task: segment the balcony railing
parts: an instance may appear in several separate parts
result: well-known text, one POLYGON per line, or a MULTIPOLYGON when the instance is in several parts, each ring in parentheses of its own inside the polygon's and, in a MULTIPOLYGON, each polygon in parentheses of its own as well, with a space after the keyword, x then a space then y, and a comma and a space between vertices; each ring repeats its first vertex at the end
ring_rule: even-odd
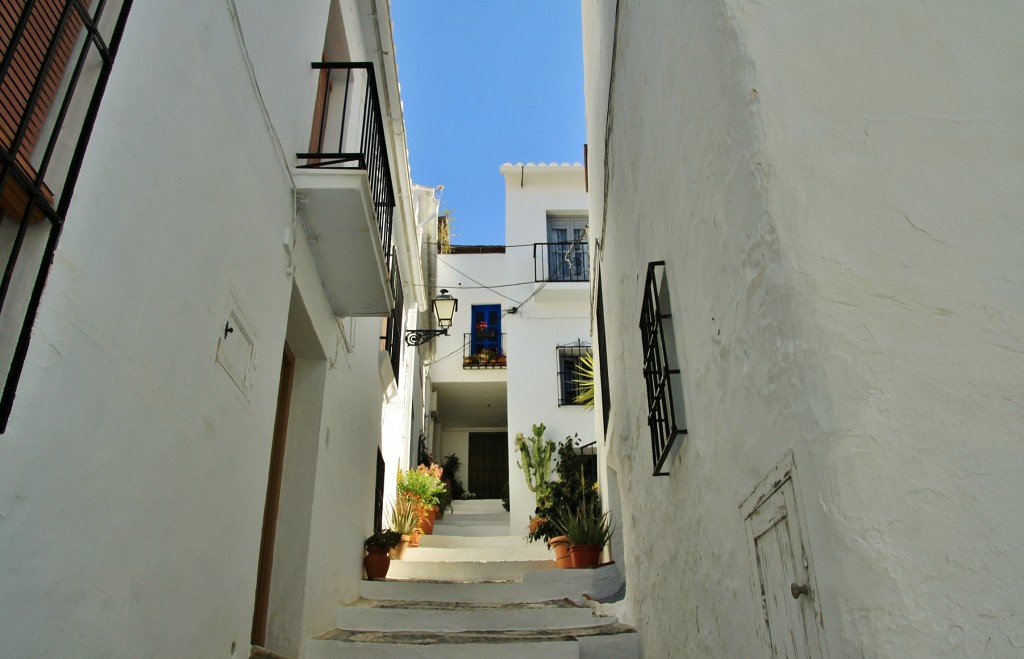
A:
POLYGON ((485 330, 476 334, 470 333, 464 334, 463 369, 502 369, 507 368, 507 361, 504 349, 506 334, 490 333, 485 330))
POLYGON ((300 169, 344 169, 365 170, 368 178, 382 249, 390 270, 392 250, 392 230, 395 202, 395 196, 386 144, 386 137, 373 65, 369 62, 313 62, 311 67, 321 71, 321 82, 314 122, 314 132, 310 151, 296 155, 306 163, 299 165, 300 169))
POLYGON ((584 282, 589 281, 589 260, 588 243, 580 241, 574 242, 542 243, 534 243, 535 282, 584 282))

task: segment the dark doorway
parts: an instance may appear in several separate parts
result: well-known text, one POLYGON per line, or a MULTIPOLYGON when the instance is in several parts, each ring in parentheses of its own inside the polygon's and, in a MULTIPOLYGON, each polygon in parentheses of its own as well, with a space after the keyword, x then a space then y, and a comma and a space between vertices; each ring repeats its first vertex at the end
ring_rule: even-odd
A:
POLYGON ((503 489, 508 483, 508 463, 507 432, 469 432, 468 489, 480 499, 502 499, 503 489))
POLYGON ((295 362, 293 353, 286 342, 283 352, 278 399, 274 428, 260 552, 251 642, 254 645, 263 646, 266 640, 266 631, 268 615, 273 557, 284 464, 284 457, 295 362))

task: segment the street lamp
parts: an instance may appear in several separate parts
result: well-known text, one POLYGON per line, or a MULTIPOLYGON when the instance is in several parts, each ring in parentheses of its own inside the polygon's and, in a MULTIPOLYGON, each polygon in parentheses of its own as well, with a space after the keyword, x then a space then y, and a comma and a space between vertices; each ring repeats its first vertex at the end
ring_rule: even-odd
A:
POLYGON ((457 299, 452 297, 447 289, 441 289, 439 295, 432 300, 432 306, 440 329, 408 330, 405 336, 406 345, 417 346, 427 342, 437 336, 446 335, 453 322, 453 318, 457 308, 457 299))

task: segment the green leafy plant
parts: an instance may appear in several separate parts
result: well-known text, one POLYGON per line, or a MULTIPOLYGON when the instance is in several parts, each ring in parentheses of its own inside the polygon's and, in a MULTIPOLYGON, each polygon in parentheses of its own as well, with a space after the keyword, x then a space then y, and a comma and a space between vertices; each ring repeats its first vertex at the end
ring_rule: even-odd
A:
POLYGON ((530 531, 527 537, 531 540, 546 540, 563 534, 556 521, 565 510, 577 510, 586 505, 597 505, 598 497, 595 483, 588 482, 584 474, 584 458, 577 452, 579 440, 577 435, 567 437, 558 446, 558 460, 556 468, 558 479, 550 484, 544 496, 539 498, 535 511, 535 517, 531 520, 530 531))
POLYGON ((584 503, 579 509, 565 509, 557 516, 555 523, 562 533, 570 538, 571 544, 576 545, 589 545, 604 547, 610 540, 613 529, 608 513, 598 514, 596 506, 591 503, 584 503))
POLYGON ((528 489, 535 494, 538 504, 548 491, 551 471, 551 459, 556 447, 554 442, 543 437, 546 426, 542 423, 532 426, 533 436, 528 439, 519 431, 515 437, 515 445, 520 454, 520 459, 517 463, 524 473, 528 489))
POLYGON ((385 530, 380 532, 377 532, 367 538, 364 542, 364 548, 369 549, 374 547, 379 548, 391 549, 397 546, 401 541, 401 533, 395 530, 385 530))
POLYGON ((398 472, 398 493, 414 496, 425 506, 429 508, 439 503, 439 497, 445 489, 445 485, 441 480, 441 469, 435 465, 428 468, 421 464, 418 469, 410 469, 398 472))
POLYGON ((444 457, 442 464, 442 468, 449 494, 449 501, 461 499, 465 491, 464 484, 457 476, 461 466, 461 460, 454 452, 444 457))

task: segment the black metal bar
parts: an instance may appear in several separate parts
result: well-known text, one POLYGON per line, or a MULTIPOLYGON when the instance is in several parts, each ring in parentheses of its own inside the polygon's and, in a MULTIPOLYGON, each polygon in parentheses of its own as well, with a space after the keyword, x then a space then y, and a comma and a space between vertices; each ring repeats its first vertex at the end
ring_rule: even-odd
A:
MULTIPOLYGON (((30 342, 32 329, 44 288, 80 172, 86 151, 115 58, 119 48, 133 0, 123 0, 109 43, 105 44, 97 27, 103 6, 99 6, 91 19, 86 12, 84 20, 89 39, 99 51, 110 55, 103 58, 66 175, 59 202, 54 214, 46 213, 51 221, 51 228, 25 314, 0 401, 0 433, 5 431, 12 410, 18 382, 22 373, 30 342)), ((31 193, 29 208, 42 196, 37 186, 31 193)), ((77 88, 69 87, 65 94, 73 95, 77 88)), ((52 142, 60 136, 53 131, 49 138, 52 142)), ((27 224, 27 214, 23 219, 23 226, 27 224)), ((77 0, 70 1, 81 7, 77 0)), ((16 149, 12 149, 11 154, 16 153, 16 149)), ((17 166, 12 162, 7 166, 17 166)))
POLYGON ((664 469, 672 447, 678 436, 687 434, 686 429, 676 426, 674 394, 670 378, 681 372, 670 364, 666 333, 661 321, 671 318, 671 314, 662 312, 656 273, 656 268, 664 268, 664 261, 649 262, 645 280, 640 322, 643 359, 643 370, 648 400, 648 423, 651 434, 651 442, 655 476, 669 475, 664 469))
POLYGON ((378 447, 376 461, 375 495, 374 502, 374 529, 375 533, 380 533, 383 529, 384 494, 385 488, 385 474, 386 464, 380 449, 378 447))
MULTIPOLYGON (((312 62, 313 69, 346 70, 346 81, 341 118, 338 153, 322 153, 322 137, 318 145, 319 153, 297 153, 298 158, 307 162, 299 168, 330 168, 365 170, 370 188, 383 255, 389 270, 393 267, 392 250, 392 233, 395 197, 380 102, 373 64, 369 62, 312 62), (350 96, 359 85, 354 83, 353 71, 365 71, 366 78, 362 101, 362 115, 360 124, 357 128, 359 143, 357 151, 346 152, 346 136, 350 134, 350 121, 356 121, 349 111, 350 96)), ((327 124, 326 104, 321 126, 327 124)))
POLYGON ((465 333, 463 349, 463 368, 468 370, 483 369, 502 369, 507 368, 506 333, 497 334, 494 336, 483 339, 485 347, 474 352, 476 348, 480 346, 481 339, 479 334, 465 333))
POLYGON ((552 243, 534 243, 533 250, 533 255, 535 266, 535 282, 589 282, 589 250, 588 243, 581 241, 567 241, 552 243))
POLYGON ((67 26, 73 7, 73 3, 67 2, 62 10, 58 23, 48 45, 42 64, 25 105, 25 109, 15 133, 11 150, 16 154, 20 149, 22 141, 26 135, 48 75, 57 53, 58 46, 67 26))
MULTIPOLYGON (((65 93, 51 131, 51 135, 59 135, 61 131, 73 97, 70 91, 76 89, 86 60, 95 39, 93 35, 98 36, 98 32, 93 29, 92 19, 89 15, 86 7, 81 4, 81 0, 74 0, 73 4, 77 9, 84 26, 90 37, 83 40, 82 47, 67 86, 69 93, 65 93)), ((36 173, 36 185, 42 184, 51 158, 56 146, 57 140, 49 139, 36 173)), ((97 15, 101 14, 106 0, 101 0, 96 7, 97 15)), ((98 49, 100 57, 106 61, 103 52, 98 49)))

